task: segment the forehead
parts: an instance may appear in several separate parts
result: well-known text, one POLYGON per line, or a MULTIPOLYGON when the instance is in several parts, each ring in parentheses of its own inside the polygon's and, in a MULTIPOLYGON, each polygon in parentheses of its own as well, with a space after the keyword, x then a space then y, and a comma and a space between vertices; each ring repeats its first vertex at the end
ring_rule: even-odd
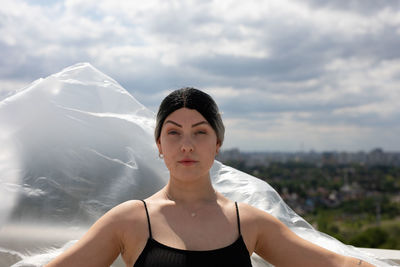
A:
POLYGON ((181 108, 173 112, 165 119, 164 124, 169 120, 170 120, 183 125, 186 124, 191 124, 189 125, 203 121, 207 121, 197 110, 185 108, 181 108))

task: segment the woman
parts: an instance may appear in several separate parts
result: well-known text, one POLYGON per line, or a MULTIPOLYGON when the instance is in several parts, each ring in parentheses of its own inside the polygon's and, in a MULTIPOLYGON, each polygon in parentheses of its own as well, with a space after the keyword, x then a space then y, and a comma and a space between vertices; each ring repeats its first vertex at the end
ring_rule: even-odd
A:
POLYGON ((277 219, 265 212, 245 204, 233 202, 214 190, 211 183, 209 171, 224 140, 224 127, 217 106, 210 96, 194 88, 184 88, 173 92, 164 99, 158 111, 155 138, 159 152, 170 172, 170 179, 166 186, 158 192, 143 201, 135 200, 122 203, 102 216, 76 244, 46 266, 109 266, 120 253, 127 266, 141 267, 170 266, 178 267, 183 266, 237 266, 244 267, 251 266, 250 256, 254 252, 275 266, 373 266, 361 260, 336 254, 313 244, 299 237, 277 219))

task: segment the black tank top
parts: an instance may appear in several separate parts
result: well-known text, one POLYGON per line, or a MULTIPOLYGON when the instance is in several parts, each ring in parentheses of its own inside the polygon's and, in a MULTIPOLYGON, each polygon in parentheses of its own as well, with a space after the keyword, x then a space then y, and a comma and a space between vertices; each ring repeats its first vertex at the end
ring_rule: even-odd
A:
POLYGON ((249 253, 242 237, 240 227, 239 209, 237 203, 235 202, 237 216, 237 220, 239 236, 237 240, 230 245, 225 247, 213 250, 200 251, 186 250, 170 247, 160 243, 152 238, 151 226, 150 221, 149 214, 147 209, 146 202, 142 200, 145 208, 148 222, 149 236, 145 247, 133 267, 250 267, 252 266, 249 253))

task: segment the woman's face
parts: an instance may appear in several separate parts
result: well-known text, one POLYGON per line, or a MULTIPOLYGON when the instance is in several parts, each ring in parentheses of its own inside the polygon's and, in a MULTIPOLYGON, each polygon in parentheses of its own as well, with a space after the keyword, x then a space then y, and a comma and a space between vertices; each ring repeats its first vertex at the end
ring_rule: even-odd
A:
POLYGON ((161 132, 160 137, 157 141, 157 145, 160 153, 163 154, 165 163, 170 172, 171 178, 188 181, 205 177, 209 177, 209 171, 212 165, 220 147, 214 130, 203 116, 197 111, 192 109, 182 108, 172 112, 165 120, 161 132))

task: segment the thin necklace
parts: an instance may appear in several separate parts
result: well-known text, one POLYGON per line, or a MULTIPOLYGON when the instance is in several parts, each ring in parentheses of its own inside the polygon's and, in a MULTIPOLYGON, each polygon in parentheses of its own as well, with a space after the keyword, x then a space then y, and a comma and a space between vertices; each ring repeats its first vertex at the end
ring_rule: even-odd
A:
MULTIPOLYGON (((165 192, 166 197, 168 200, 176 202, 177 201, 173 199, 165 189, 164 193, 165 192)), ((192 218, 196 217, 197 216, 197 212, 199 209, 196 211, 189 212, 192 218)), ((215 191, 214 189, 214 193, 216 193, 215 191)))

